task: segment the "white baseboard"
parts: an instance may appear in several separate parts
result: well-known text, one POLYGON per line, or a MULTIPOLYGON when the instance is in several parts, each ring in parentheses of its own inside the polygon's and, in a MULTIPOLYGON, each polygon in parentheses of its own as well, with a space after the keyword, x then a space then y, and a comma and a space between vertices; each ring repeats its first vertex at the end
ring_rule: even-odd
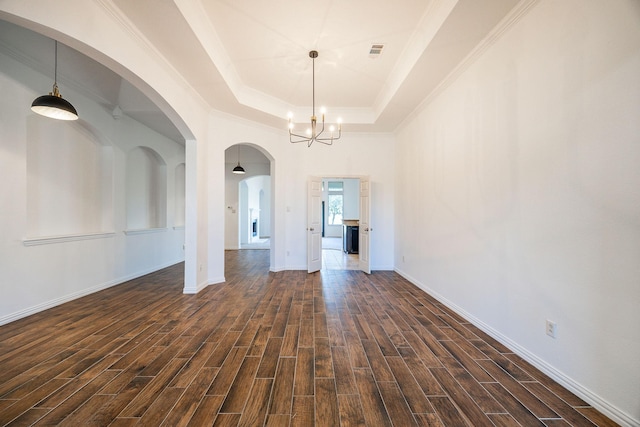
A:
POLYGON ((371 270, 374 271, 393 271, 395 270, 394 266, 387 266, 382 265, 378 266, 371 266, 371 270))
POLYGON ((0 325, 4 325, 54 307, 94 293, 126 282, 184 261, 182 259, 147 269, 125 276, 118 278, 57 298, 11 313, 0 318, 0 325))
POLYGON ((212 285, 222 283, 224 283, 226 280, 224 276, 219 276, 221 277, 215 278, 209 281, 208 285, 212 285))
POLYGON ((409 275, 395 267, 394 271, 419 288, 426 292, 440 302, 507 347, 558 383, 622 426, 629 427, 640 427, 640 420, 636 420, 598 395, 545 361, 536 355, 474 316, 409 275))

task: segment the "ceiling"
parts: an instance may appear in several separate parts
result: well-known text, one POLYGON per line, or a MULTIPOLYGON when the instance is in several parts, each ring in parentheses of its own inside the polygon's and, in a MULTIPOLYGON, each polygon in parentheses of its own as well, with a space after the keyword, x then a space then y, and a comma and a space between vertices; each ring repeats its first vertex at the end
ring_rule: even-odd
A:
MULTIPOLYGON (((327 122, 333 122, 338 117, 343 118, 343 132, 393 132, 407 115, 413 111, 476 49, 516 10, 520 0, 331 0, 311 2, 304 0, 102 0, 101 4, 109 6, 123 17, 121 21, 143 36, 213 109, 286 130, 286 112, 293 112, 296 123, 307 123, 311 114, 312 98, 312 62, 308 51, 317 50, 319 55, 315 62, 315 105, 327 107, 327 122), (373 44, 383 45, 380 55, 370 55, 373 44)), ((73 86, 112 110, 117 106, 126 114, 178 142, 183 138, 155 106, 130 84, 106 68, 72 49, 61 47, 59 53, 59 81, 73 86)), ((51 40, 0 20, 0 48, 11 51, 46 70, 51 61, 51 40)))

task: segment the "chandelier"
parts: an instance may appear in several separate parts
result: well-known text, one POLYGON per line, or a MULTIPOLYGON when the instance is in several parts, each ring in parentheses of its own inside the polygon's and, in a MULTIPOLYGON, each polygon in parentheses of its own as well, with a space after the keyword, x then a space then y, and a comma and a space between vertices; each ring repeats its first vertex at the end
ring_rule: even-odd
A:
POLYGON ((312 145, 314 141, 327 145, 332 145, 334 140, 338 140, 341 136, 341 119, 337 120, 337 134, 335 125, 330 125, 328 131, 330 133, 322 135, 325 131, 325 115, 326 111, 323 107, 320 112, 322 120, 320 129, 318 131, 317 122, 317 118, 315 112, 315 60, 318 56, 318 52, 314 50, 309 52, 309 57, 312 58, 312 105, 311 126, 306 131, 305 135, 297 134, 293 132, 294 125, 292 112, 288 113, 288 125, 290 140, 291 143, 307 143, 308 148, 312 145))

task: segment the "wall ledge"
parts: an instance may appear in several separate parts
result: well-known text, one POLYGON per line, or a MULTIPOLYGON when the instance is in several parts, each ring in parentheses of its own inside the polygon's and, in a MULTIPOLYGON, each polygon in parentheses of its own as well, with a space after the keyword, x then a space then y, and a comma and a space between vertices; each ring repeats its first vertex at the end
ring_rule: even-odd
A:
POLYGON ((97 239, 114 237, 116 232, 105 232, 103 233, 91 233, 81 234, 67 235, 55 236, 41 237, 27 238, 23 239, 24 246, 35 246, 40 245, 61 243, 75 241, 97 239))
POLYGON ((130 229, 124 230, 124 234, 127 235, 135 235, 153 233, 162 232, 166 232, 168 228, 164 227, 166 228, 156 228, 134 229, 130 229))

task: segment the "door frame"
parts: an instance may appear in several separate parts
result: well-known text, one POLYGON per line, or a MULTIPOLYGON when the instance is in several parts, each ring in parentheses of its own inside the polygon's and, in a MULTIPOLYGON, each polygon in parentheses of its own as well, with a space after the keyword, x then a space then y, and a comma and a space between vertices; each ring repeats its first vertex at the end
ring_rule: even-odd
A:
MULTIPOLYGON (((358 203, 360 204, 360 185, 363 180, 369 182, 369 206, 371 206, 371 182, 370 175, 351 175, 329 174, 328 175, 322 174, 308 175, 308 182, 315 178, 320 178, 322 180, 358 179, 359 181, 358 203)), ((369 233, 367 237, 368 247, 367 253, 370 255, 364 264, 361 255, 362 251, 358 251, 359 266, 360 271, 364 271, 366 273, 370 273, 371 238, 370 238, 369 233)), ((309 271, 309 260, 311 256, 311 247, 309 241, 310 237, 309 232, 310 225, 308 220, 307 223, 307 267, 309 271)), ((310 200, 311 194, 308 190, 307 197, 307 206, 310 207, 310 200)), ((323 269, 322 261, 322 257, 320 257, 320 269, 323 269)), ((359 213, 358 221, 361 217, 361 213, 359 213)), ((309 212, 307 212, 307 218, 309 218, 309 212)), ((369 216, 371 216, 371 212, 369 209, 369 216)), ((323 216, 324 214, 324 207, 323 209, 323 216)), ((324 224, 324 218, 323 220, 323 226, 324 224)))

